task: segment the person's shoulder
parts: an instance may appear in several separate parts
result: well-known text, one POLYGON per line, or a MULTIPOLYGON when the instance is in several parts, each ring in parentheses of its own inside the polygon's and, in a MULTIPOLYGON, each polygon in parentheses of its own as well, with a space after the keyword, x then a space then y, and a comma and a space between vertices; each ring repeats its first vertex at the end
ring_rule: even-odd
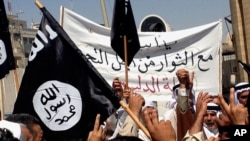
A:
POLYGON ((169 119, 173 116, 175 115, 175 108, 171 108, 173 109, 169 109, 169 110, 165 112, 163 116, 164 120, 168 120, 169 119))

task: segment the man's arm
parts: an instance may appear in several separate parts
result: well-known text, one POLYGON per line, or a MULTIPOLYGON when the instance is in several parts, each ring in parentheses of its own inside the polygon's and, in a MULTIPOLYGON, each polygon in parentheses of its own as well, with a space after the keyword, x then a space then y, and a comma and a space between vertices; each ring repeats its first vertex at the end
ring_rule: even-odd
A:
POLYGON ((193 125, 187 132, 183 139, 183 141, 203 141, 204 139, 204 134, 202 129, 203 125, 203 118, 206 113, 207 107, 207 103, 212 100, 212 99, 208 93, 206 93, 200 92, 197 98, 196 109, 195 121, 193 125))
MULTIPOLYGON (((124 123, 121 128, 119 132, 119 135, 126 136, 138 136, 138 131, 139 127, 138 126, 130 116, 128 115, 125 120, 124 123)), ((144 102, 144 98, 139 94, 133 93, 132 89, 131 91, 130 89, 130 95, 128 101, 130 110, 134 113, 135 116, 139 118, 139 114, 141 110, 142 106, 144 102)))

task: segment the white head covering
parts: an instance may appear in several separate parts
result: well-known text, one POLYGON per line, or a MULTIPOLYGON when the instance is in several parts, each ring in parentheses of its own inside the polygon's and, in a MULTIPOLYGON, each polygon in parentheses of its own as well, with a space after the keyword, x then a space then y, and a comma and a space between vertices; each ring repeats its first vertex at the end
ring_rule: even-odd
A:
POLYGON ((147 107, 152 107, 156 109, 157 109, 157 105, 155 101, 153 101, 145 100, 145 103, 143 107, 142 106, 142 110, 147 107))
MULTIPOLYGON (((212 137, 217 137, 219 135, 219 131, 217 127, 217 129, 209 129, 205 123, 203 123, 203 130, 205 133, 207 138, 212 137)), ((207 109, 207 111, 211 111, 216 112, 216 116, 218 117, 220 113, 220 110, 217 110, 216 107, 220 106, 212 102, 208 102, 210 103, 207 103, 207 107, 211 107, 213 108, 211 109, 207 109), (213 109, 214 106, 216 108, 213 109)))
POLYGON ((207 109, 207 111, 212 111, 216 112, 216 115, 218 118, 220 113, 221 115, 221 110, 218 108, 220 108, 218 104, 212 102, 208 102, 210 103, 207 103, 207 107, 215 107, 211 109, 207 109))
POLYGON ((250 84, 246 82, 241 82, 235 85, 235 95, 234 93, 235 100, 235 104, 237 105, 241 103, 239 103, 238 94, 240 93, 247 90, 250 90, 250 84))
POLYGON ((14 137, 18 139, 20 139, 21 135, 21 128, 19 124, 17 123, 12 122, 4 120, 1 120, 0 123, 0 128, 5 128, 11 131, 14 137))

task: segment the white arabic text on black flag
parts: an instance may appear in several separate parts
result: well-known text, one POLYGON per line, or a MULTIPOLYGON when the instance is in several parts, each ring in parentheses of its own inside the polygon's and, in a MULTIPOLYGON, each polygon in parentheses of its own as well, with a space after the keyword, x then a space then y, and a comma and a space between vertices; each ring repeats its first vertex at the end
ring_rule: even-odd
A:
POLYGON ((28 113, 33 115, 40 119, 46 140, 49 141, 59 140, 84 139, 86 138, 90 130, 92 130, 97 113, 101 113, 101 122, 105 121, 107 117, 114 113, 119 106, 119 102, 120 100, 109 84, 105 80, 95 69, 71 40, 62 28, 45 8, 45 7, 39 9, 43 12, 43 17, 39 29, 35 38, 25 71, 15 105, 13 113, 28 113))
POLYGON ((15 68, 15 60, 13 54, 12 47, 9 30, 9 23, 7 17, 5 8, 3 0, 0 0, 0 79, 4 78, 6 74, 8 74, 10 70, 16 69, 15 68))

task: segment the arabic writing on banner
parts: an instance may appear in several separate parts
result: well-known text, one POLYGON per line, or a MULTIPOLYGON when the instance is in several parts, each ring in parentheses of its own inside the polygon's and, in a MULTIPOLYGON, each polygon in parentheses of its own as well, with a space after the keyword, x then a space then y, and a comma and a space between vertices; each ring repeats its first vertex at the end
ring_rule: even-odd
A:
MULTIPOLYGON (((129 86, 135 88, 135 91, 153 100, 160 100, 165 101, 164 96, 172 96, 172 87, 178 83, 178 80, 175 74, 176 71, 181 68, 185 68, 195 73, 194 84, 194 91, 197 93, 201 91, 206 91, 216 95, 220 90, 220 49, 222 37, 222 24, 220 20, 212 23, 183 30, 167 32, 138 32, 141 48, 134 58, 128 69, 129 86)), ((62 24, 64 29, 88 59, 92 63, 108 82, 111 86, 114 77, 120 77, 121 80, 125 81, 125 72, 124 63, 113 50, 110 45, 110 28, 102 26, 66 8, 62 7, 65 10, 61 10, 62 24)))

